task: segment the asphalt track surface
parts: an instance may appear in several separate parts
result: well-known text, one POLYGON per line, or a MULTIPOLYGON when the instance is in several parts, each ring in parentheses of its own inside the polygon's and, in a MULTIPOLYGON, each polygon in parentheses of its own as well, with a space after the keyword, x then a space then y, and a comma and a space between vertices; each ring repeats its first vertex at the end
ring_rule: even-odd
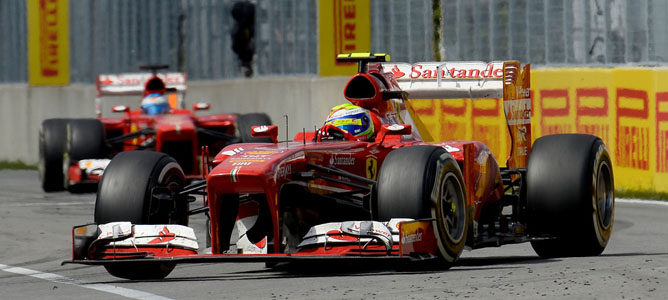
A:
MULTIPOLYGON (((102 266, 60 265, 71 256, 71 226, 92 222, 95 194, 45 193, 39 188, 37 171, 0 171, 0 299, 288 299, 377 299, 439 299, 443 298, 496 299, 502 298, 637 299, 664 299, 668 297, 668 204, 660 202, 617 199, 614 229, 610 243, 601 256, 580 258, 542 259, 536 256, 529 244, 510 245, 464 252, 457 264, 448 270, 397 270, 383 266, 348 265, 335 267, 314 264, 307 267, 278 270, 266 269, 262 263, 239 263, 179 265, 166 279, 158 281, 129 281, 109 276, 102 266)), ((203 216, 194 216, 190 221, 200 237, 204 228, 203 216)))

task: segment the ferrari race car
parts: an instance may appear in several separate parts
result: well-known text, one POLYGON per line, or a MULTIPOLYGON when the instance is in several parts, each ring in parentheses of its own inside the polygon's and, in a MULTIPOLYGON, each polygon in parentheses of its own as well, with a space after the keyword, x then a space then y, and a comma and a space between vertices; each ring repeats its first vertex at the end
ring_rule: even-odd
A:
MULTIPOLYGON (((545 135, 531 144, 530 67, 516 61, 496 62, 431 62, 412 64, 386 62, 387 55, 365 53, 338 56, 341 62, 359 62, 359 71, 345 84, 344 95, 346 100, 377 115, 381 123, 374 137, 364 141, 345 138, 347 133, 329 123, 316 131, 299 133, 290 141, 230 145, 221 150, 208 165, 203 180, 186 184, 184 172, 178 161, 164 153, 135 151, 119 153, 109 164, 102 178, 96 201, 94 223, 73 227, 73 259, 65 262, 104 266, 114 276, 133 279, 166 277, 177 263, 265 261, 270 266, 283 262, 342 261, 385 261, 401 265, 414 263, 447 268, 455 263, 465 247, 472 249, 529 241, 540 257, 592 256, 603 252, 612 231, 615 205, 613 171, 608 150, 599 137, 580 134, 545 135), (512 144, 506 167, 501 167, 487 145, 477 141, 451 141, 428 143, 420 140, 419 121, 404 101, 422 99, 473 98, 502 98, 512 144), (193 228, 188 227, 188 216, 204 212, 210 221, 207 237, 198 243, 193 228), (202 195, 203 206, 189 208, 198 195, 202 195)), ((252 127, 253 136, 277 138, 277 126, 252 127)))
POLYGON ((229 144, 256 141, 272 142, 267 138, 255 138, 250 135, 250 125, 271 125, 270 119, 266 114, 256 113, 238 115, 234 114, 196 115, 194 111, 208 110, 210 105, 201 101, 192 105, 193 112, 184 108, 184 99, 186 88, 186 75, 182 73, 157 73, 159 69, 167 68, 166 64, 141 67, 152 72, 148 73, 102 74, 97 77, 96 118, 78 119, 48 119, 42 122, 39 134, 39 167, 41 184, 44 191, 57 191, 65 188, 71 191, 95 187, 113 156, 121 151, 136 150, 151 150, 166 153, 175 158, 186 175, 190 177, 199 177, 202 172, 198 160, 201 147, 206 145, 216 152, 229 144), (126 105, 117 105, 112 107, 112 112, 123 113, 123 117, 102 117, 101 104, 102 96, 121 96, 123 95, 139 95, 146 99, 153 99, 146 96, 153 96, 164 101, 164 112, 155 114, 145 107, 132 110, 126 105))

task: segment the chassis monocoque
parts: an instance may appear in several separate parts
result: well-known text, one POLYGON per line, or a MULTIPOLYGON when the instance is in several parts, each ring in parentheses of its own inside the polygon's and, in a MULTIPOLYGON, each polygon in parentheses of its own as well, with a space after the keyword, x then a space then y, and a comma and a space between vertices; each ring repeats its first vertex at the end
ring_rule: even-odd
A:
MULTIPOLYGON (((346 99, 377 114, 383 124, 372 141, 338 140, 336 132, 302 132, 291 141, 229 145, 214 157, 203 180, 186 185, 183 172, 175 160, 165 154, 139 151, 123 152, 112 160, 102 179, 95 208, 95 223, 73 228, 73 263, 104 265, 112 275, 125 278, 162 278, 178 263, 246 261, 264 261, 270 263, 327 259, 338 260, 385 260, 406 263, 417 261, 446 268, 456 261, 465 247, 477 248, 529 241, 540 257, 588 256, 601 254, 610 238, 614 215, 614 189, 612 167, 608 152, 601 139, 590 135, 570 134, 544 136, 531 143, 529 84, 529 65, 520 68, 519 62, 470 63, 442 62, 412 64, 388 63, 385 55, 357 54, 340 56, 340 61, 358 61, 360 71, 348 81, 344 91, 346 99), (428 143, 421 140, 418 129, 421 125, 403 103, 409 99, 462 98, 503 98, 512 144, 506 167, 500 167, 487 145, 477 141, 451 141, 428 143), (211 252, 199 250, 192 228, 187 227, 188 215, 206 212, 209 222, 207 242, 211 252), (189 209, 197 194, 203 196, 204 207, 189 209)), ((277 126, 253 126, 253 135, 277 138, 277 126)))
POLYGON ((272 141, 266 138, 257 139, 250 136, 250 125, 270 125, 271 121, 267 115, 259 113, 237 115, 231 114, 197 115, 195 111, 209 110, 210 104, 202 102, 193 104, 192 111, 184 108, 184 98, 186 87, 186 77, 184 73, 156 73, 167 65, 142 67, 153 71, 148 73, 100 74, 97 79, 96 118, 76 119, 47 119, 42 122, 39 134, 39 165, 41 184, 44 191, 58 191, 65 188, 71 191, 84 190, 95 187, 111 158, 120 151, 139 150, 150 150, 167 153, 178 161, 186 175, 190 177, 201 177, 202 172, 198 160, 202 145, 210 146, 212 151, 218 151, 228 144, 256 141, 272 141), (136 95, 147 95, 153 93, 164 93, 170 100, 171 110, 165 115, 145 115, 141 109, 131 110, 127 105, 117 105, 112 107, 113 112, 125 114, 121 117, 101 117, 101 100, 103 96, 136 95))

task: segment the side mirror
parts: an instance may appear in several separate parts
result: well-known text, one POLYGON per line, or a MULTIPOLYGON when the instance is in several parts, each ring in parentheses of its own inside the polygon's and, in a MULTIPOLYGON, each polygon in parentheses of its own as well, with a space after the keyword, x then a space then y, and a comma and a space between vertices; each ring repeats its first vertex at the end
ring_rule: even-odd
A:
POLYGON ((377 143, 381 143, 385 140, 386 136, 398 136, 410 134, 412 133, 412 126, 408 124, 383 124, 376 138, 377 143))
POLYGON ((126 113, 130 111, 130 107, 126 105, 117 105, 112 107, 112 112, 118 113, 122 112, 126 112, 126 113))
POLYGON ((194 111, 206 110, 210 109, 210 104, 205 102, 196 102, 198 103, 194 103, 192 107, 194 111))
POLYGON ((256 137, 269 137, 272 139, 273 143, 277 143, 278 130, 278 126, 274 125, 262 125, 260 126, 251 126, 251 136, 256 137))

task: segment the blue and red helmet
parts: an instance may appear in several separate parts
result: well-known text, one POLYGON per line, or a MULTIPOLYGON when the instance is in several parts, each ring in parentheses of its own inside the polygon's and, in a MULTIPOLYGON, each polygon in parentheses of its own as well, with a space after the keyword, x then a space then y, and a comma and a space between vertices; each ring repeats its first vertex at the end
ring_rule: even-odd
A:
POLYGON ((332 108, 325 124, 334 126, 352 135, 358 140, 366 141, 374 138, 376 126, 380 126, 379 122, 375 116, 367 110, 358 106, 349 103, 345 103, 332 108))
POLYGON ((144 114, 150 115, 154 115, 163 114, 169 112, 171 108, 166 97, 162 94, 158 93, 151 93, 142 99, 141 108, 144 114))

